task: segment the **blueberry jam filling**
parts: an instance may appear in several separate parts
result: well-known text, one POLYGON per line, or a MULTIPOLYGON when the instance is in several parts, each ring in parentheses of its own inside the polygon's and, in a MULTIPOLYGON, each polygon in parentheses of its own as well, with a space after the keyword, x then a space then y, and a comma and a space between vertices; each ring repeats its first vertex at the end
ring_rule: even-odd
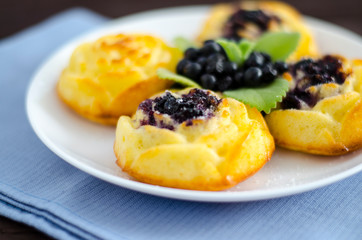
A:
POLYGON ((346 78, 349 75, 343 71, 342 66, 342 62, 339 58, 329 55, 328 55, 319 60, 305 59, 302 60, 290 67, 290 72, 295 80, 295 87, 288 92, 281 104, 282 109, 289 109, 293 108, 297 109, 301 109, 303 105, 303 102, 310 107, 314 107, 320 99, 319 94, 310 92, 310 87, 328 83, 335 83, 340 85, 344 83, 346 78))
POLYGON ((245 87, 254 87, 270 83, 276 78, 288 70, 288 65, 284 62, 272 62, 271 58, 268 54, 257 52, 252 52, 240 68, 236 63, 229 60, 223 49, 219 44, 212 40, 204 41, 203 47, 199 49, 193 48, 187 49, 184 53, 184 58, 178 64, 176 69, 177 73, 195 81, 204 88, 216 91, 223 91, 245 87))
POLYGON ((239 33, 239 31, 246 29, 246 25, 252 23, 258 27, 258 34, 261 34, 268 30, 269 24, 273 21, 280 23, 280 19, 276 16, 270 16, 261 10, 249 10, 239 9, 232 15, 231 15, 225 24, 223 30, 223 37, 234 40, 239 40, 242 38, 239 33))
POLYGON ((147 115, 146 119, 141 120, 140 125, 149 125, 156 126, 160 128, 165 128, 171 130, 175 130, 175 124, 167 123, 163 121, 157 121, 154 115, 155 113, 167 115, 177 124, 185 122, 187 126, 193 125, 191 119, 202 118, 210 118, 214 116, 214 113, 218 106, 221 101, 222 100, 212 95, 208 92, 200 89, 192 89, 188 94, 184 94, 180 97, 176 97, 168 91, 163 95, 154 99, 148 99, 144 101, 139 105, 139 109, 140 109, 147 115))

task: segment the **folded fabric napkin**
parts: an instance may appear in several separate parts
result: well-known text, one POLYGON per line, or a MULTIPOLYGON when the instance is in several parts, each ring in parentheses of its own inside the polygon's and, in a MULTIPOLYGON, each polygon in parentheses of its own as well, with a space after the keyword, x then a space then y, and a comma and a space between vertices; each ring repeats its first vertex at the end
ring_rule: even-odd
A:
POLYGON ((72 38, 103 23, 106 19, 85 9, 76 8, 62 13, 38 25, 6 39, 0 41, 0 210, 0 214, 32 226, 58 239, 229 239, 362 239, 362 174, 360 173, 332 185, 313 191, 293 196, 273 200, 243 203, 204 203, 180 201, 157 197, 139 193, 110 184, 89 175, 68 164, 45 147, 32 130, 27 119, 24 106, 26 91, 31 77, 37 67, 57 48, 72 38))

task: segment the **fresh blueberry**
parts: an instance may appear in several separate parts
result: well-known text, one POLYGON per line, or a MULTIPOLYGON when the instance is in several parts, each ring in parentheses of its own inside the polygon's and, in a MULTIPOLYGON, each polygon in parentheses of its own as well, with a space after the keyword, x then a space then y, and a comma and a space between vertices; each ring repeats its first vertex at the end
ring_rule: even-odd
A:
POLYGON ((235 62, 231 62, 227 61, 229 62, 225 62, 224 67, 225 73, 231 75, 235 73, 238 67, 236 63, 235 62))
POLYGON ((217 83, 217 87, 219 91, 224 91, 226 90, 231 86, 233 81, 232 77, 228 76, 225 77, 220 79, 217 83))
POLYGON ((278 72, 271 63, 267 64, 262 68, 262 81, 265 83, 270 83, 278 76, 278 72))
POLYGON ((266 63, 270 63, 272 60, 270 55, 266 53, 262 52, 260 53, 264 58, 264 62, 266 63))
POLYGON ((260 68, 256 67, 251 67, 245 71, 244 78, 244 82, 246 86, 259 86, 261 83, 262 85, 262 71, 260 68))
POLYGON ((197 63, 196 63, 191 62, 187 63, 183 69, 183 75, 189 78, 194 80, 198 79, 198 78, 201 73, 202 69, 201 65, 197 63))
POLYGON ((222 49, 220 45, 214 41, 206 41, 204 45, 200 50, 201 54, 208 56, 215 53, 220 53, 222 49))
POLYGON ((215 76, 211 74, 205 74, 201 76, 200 80, 202 87, 206 88, 207 89, 211 89, 211 90, 215 89, 216 83, 217 81, 215 76))
POLYGON ((199 57, 196 61, 198 63, 203 67, 205 67, 207 63, 207 58, 202 56, 203 57, 199 57))
POLYGON ((238 71, 234 76, 234 87, 237 88, 241 87, 243 85, 244 77, 244 73, 242 71, 238 71))
POLYGON ((222 57, 215 55, 213 55, 208 58, 207 63, 206 71, 207 73, 211 73, 219 75, 223 73, 224 71, 225 66, 225 62, 222 57))
POLYGON ((209 44, 210 43, 214 43, 215 41, 210 39, 209 40, 205 40, 203 43, 203 45, 209 44))
POLYGON ((287 71, 288 71, 288 64, 284 62, 280 61, 276 61, 274 64, 275 69, 278 71, 278 74, 282 74, 287 71))
POLYGON ((265 62, 265 58, 264 57, 261 53, 257 52, 252 52, 246 61, 245 60, 244 66, 249 67, 256 67, 263 66, 265 62))
POLYGON ((199 51, 197 49, 193 48, 188 48, 184 53, 185 58, 191 60, 195 60, 197 59, 199 55, 199 51))
POLYGON ((221 54, 216 54, 218 53, 214 54, 213 54, 207 57, 207 64, 213 64, 218 61, 223 60, 225 60, 225 57, 221 54))
POLYGON ((190 61, 186 59, 181 59, 183 60, 179 61, 178 65, 177 63, 176 71, 178 74, 183 75, 183 70, 185 66, 189 63, 190 63, 190 61))

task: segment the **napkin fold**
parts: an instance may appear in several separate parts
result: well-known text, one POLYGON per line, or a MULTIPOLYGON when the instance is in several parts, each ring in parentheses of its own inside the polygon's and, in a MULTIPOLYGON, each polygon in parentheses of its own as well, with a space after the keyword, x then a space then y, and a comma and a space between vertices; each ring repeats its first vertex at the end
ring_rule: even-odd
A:
POLYGON ((25 95, 32 75, 36 69, 50 54, 67 41, 105 22, 105 18, 86 9, 76 8, 61 13, 39 24, 13 36, 0 41, 0 215, 28 224, 58 239, 237 239, 362 239, 362 174, 360 173, 332 185, 313 191, 293 196, 270 200, 244 203, 203 203, 174 200, 142 194, 113 185, 93 177, 73 167, 55 155, 42 144, 31 128, 25 113, 25 95))

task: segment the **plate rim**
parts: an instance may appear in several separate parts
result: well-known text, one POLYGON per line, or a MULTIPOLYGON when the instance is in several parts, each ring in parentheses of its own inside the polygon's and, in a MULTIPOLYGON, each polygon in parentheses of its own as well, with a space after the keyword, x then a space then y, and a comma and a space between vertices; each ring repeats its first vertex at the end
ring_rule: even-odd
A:
MULTIPOLYGON (((330 176, 308 183, 288 187, 257 190, 249 190, 238 192, 216 191, 218 192, 189 190, 165 187, 148 184, 124 178, 110 174, 81 162, 75 157, 67 155, 63 148, 58 146, 51 140, 47 136, 39 127, 36 123, 31 109, 33 103, 31 102, 33 89, 38 77, 49 62, 65 49, 82 39, 87 38, 103 29, 122 24, 125 22, 142 17, 151 16, 166 12, 185 10, 190 11, 206 11, 211 5, 197 5, 193 6, 186 6, 156 9, 132 14, 112 20, 92 30, 71 39, 60 46, 43 61, 32 76, 26 92, 26 114, 31 126, 38 137, 49 149, 64 161, 86 173, 105 181, 127 189, 156 196, 182 200, 206 202, 242 202, 271 199, 298 194, 320 188, 344 179, 357 173, 362 171, 362 163, 337 174, 330 176)), ((358 34, 339 26, 329 22, 315 18, 302 15, 308 25, 312 23, 317 23, 326 27, 326 31, 333 32, 337 31, 342 32, 347 35, 362 46, 362 39, 358 34)))

